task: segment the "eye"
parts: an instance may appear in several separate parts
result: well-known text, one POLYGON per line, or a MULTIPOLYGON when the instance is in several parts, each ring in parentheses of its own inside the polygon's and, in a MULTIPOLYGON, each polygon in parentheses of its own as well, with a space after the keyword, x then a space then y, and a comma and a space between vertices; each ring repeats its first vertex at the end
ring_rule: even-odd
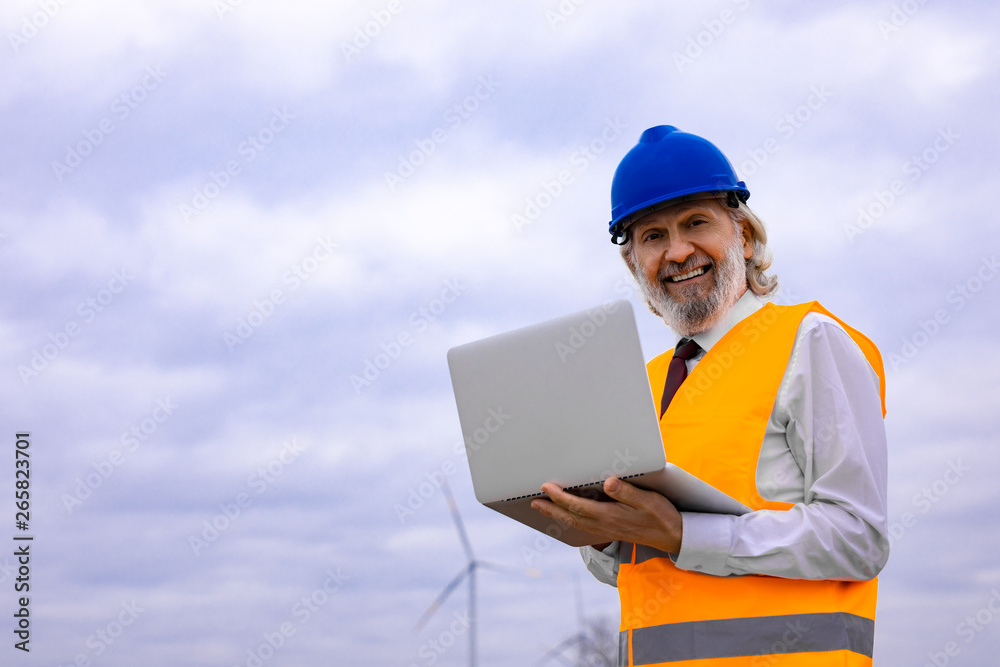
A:
POLYGON ((659 232, 651 231, 644 234, 642 238, 643 242, 647 242, 656 240, 662 236, 659 232))

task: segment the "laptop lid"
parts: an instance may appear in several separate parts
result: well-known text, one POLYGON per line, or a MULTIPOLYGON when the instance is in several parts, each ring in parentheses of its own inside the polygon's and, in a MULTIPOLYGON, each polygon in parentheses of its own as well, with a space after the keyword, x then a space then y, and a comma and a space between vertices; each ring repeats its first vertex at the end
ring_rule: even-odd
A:
POLYGON ((552 481, 566 488, 598 482, 612 475, 624 478, 664 468, 665 460, 656 411, 647 377, 632 306, 627 300, 620 300, 450 349, 447 356, 476 496, 483 505, 540 494, 541 483, 552 481))

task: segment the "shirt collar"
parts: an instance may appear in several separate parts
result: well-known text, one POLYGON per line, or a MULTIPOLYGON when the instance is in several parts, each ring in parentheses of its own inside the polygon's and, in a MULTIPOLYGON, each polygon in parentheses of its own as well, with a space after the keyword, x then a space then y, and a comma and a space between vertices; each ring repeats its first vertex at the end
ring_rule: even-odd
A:
POLYGON ((764 306, 765 302, 757 296, 748 288, 730 310, 727 316, 722 319, 715 327, 691 337, 706 352, 738 323, 764 306))

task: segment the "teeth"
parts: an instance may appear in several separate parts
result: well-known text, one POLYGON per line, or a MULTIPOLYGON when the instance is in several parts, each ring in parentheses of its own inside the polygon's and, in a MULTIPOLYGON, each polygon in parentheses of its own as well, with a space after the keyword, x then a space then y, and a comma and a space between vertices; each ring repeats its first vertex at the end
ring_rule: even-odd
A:
POLYGON ((682 281, 691 278, 695 277, 704 273, 704 268, 698 268, 688 273, 671 277, 671 280, 674 282, 682 281))

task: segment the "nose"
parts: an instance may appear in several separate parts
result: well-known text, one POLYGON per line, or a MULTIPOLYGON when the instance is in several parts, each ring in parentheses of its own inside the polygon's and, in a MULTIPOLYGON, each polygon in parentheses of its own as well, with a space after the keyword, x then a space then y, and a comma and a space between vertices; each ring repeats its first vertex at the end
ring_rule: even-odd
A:
POLYGON ((664 250, 662 258, 664 262, 672 262, 680 264, 690 257, 695 251, 694 245, 681 234, 672 234, 664 250))

